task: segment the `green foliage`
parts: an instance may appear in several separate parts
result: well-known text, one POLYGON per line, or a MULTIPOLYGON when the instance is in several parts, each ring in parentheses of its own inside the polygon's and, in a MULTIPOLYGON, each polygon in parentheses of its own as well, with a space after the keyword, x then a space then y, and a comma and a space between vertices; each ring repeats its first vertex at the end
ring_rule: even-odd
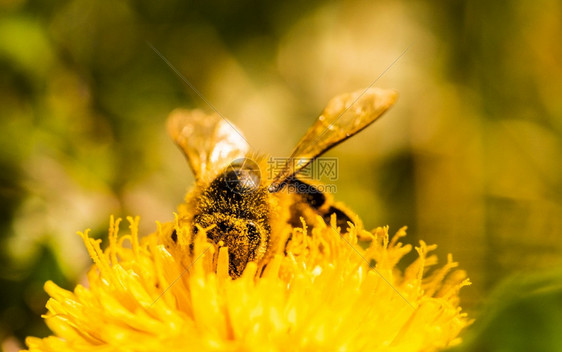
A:
POLYGON ((473 326, 466 335, 465 342, 453 351, 558 351, 562 345, 562 337, 559 333, 562 322, 562 270, 555 270, 539 274, 529 275, 518 275, 503 283, 487 301, 486 305, 473 326))

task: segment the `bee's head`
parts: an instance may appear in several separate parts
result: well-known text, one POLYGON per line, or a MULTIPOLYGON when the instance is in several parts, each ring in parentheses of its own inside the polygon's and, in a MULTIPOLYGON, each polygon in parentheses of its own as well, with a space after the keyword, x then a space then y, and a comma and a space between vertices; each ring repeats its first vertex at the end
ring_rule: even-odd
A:
POLYGON ((259 261, 264 255, 267 248, 269 237, 269 233, 259 221, 238 218, 232 215, 227 215, 220 213, 202 215, 194 218, 192 232, 195 237, 198 232, 197 224, 202 228, 207 228, 216 225, 207 231, 207 237, 217 245, 228 247, 229 259, 229 273, 231 277, 236 278, 240 276, 249 262, 254 261, 259 261))

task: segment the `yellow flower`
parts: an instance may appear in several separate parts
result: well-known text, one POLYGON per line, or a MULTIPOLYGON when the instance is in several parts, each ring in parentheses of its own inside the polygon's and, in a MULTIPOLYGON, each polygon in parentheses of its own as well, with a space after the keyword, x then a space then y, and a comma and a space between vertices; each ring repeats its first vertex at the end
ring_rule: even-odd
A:
POLYGON ((228 273, 228 254, 226 248, 218 249, 203 236, 198 236, 192 254, 166 247, 164 237, 178 222, 159 225, 158 232, 138 240, 138 219, 129 218, 130 235, 118 236, 119 220, 111 222, 108 248, 103 252, 99 241, 88 237, 88 231, 80 233, 95 263, 87 275, 88 287, 78 285, 72 293, 49 281, 44 286, 51 298, 47 304, 48 313, 43 317, 55 335, 42 339, 29 337, 26 342, 30 351, 150 351, 220 350, 261 351, 294 350, 353 350, 400 351, 437 350, 459 342, 458 333, 470 322, 459 306, 458 290, 469 283, 464 272, 454 269, 457 265, 450 256, 446 264, 427 273, 429 267, 436 265, 437 257, 427 254, 435 248, 422 242, 416 249, 420 257, 401 272, 395 265, 413 248, 398 241, 406 234, 403 228, 390 239, 386 227, 369 232, 352 228, 345 235, 322 223, 310 230, 305 226, 293 229, 286 251, 271 258, 265 267, 250 262, 240 278, 233 280, 228 273))

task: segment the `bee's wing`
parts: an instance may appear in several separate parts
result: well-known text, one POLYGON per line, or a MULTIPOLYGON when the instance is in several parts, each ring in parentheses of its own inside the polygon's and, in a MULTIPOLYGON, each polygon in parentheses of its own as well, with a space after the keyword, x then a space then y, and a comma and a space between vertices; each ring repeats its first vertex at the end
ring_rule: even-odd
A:
POLYGON ((199 110, 193 110, 175 109, 168 118, 167 125, 168 132, 176 143, 185 154, 196 179, 202 179, 211 171, 224 169, 235 159, 244 157, 249 152, 249 145, 241 133, 230 123, 216 113, 209 115, 199 110))
POLYGON ((280 191, 286 180, 290 178, 319 156, 331 148, 364 129, 384 113, 395 101, 398 95, 396 91, 377 88, 369 88, 369 89, 341 95, 331 99, 322 113, 296 146, 285 166, 275 177, 269 187, 270 192, 280 191))

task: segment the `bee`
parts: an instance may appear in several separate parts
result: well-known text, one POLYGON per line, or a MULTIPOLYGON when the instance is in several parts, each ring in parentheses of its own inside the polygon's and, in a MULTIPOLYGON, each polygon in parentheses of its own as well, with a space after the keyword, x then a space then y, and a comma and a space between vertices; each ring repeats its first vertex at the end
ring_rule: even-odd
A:
POLYGON ((216 113, 207 114, 199 110, 192 111, 177 109, 170 114, 167 124, 169 134, 185 155, 196 179, 196 184, 186 196, 187 215, 180 219, 180 227, 188 230, 179 232, 184 238, 178 239, 178 233, 174 229, 169 237, 174 244, 189 243, 189 250, 193 250, 193 242, 200 230, 204 228, 208 239, 220 247, 228 246, 229 262, 229 273, 232 278, 239 277, 249 262, 259 262, 284 246, 288 240, 287 228, 301 225, 301 218, 311 227, 321 219, 329 225, 333 215, 336 219, 336 224, 343 231, 347 231, 348 222, 360 224, 358 217, 341 203, 334 202, 330 195, 322 191, 318 184, 299 178, 299 174, 306 166, 328 150, 356 134, 371 124, 393 105, 397 97, 396 91, 370 88, 366 90, 340 95, 333 98, 296 146, 284 165, 271 177, 265 177, 266 162, 264 157, 253 152, 243 135, 227 120, 216 113))

